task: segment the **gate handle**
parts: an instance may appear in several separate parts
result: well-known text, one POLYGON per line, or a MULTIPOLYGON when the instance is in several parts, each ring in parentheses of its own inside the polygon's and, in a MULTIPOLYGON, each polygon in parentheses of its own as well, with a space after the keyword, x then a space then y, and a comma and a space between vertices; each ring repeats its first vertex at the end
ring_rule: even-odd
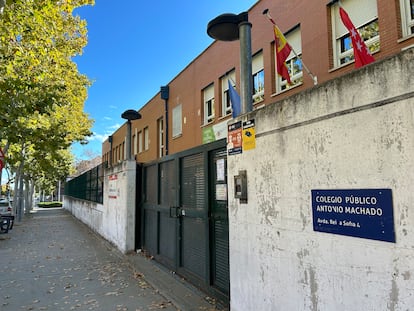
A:
POLYGON ((177 218, 181 216, 181 212, 179 207, 177 207, 171 206, 169 210, 169 217, 172 218, 177 218))

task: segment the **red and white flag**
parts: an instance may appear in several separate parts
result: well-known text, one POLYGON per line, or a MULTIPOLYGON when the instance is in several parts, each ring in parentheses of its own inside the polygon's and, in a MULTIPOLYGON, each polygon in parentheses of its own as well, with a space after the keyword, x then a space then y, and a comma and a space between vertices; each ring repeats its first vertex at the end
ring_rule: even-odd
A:
POLYGON ((351 39, 354 53, 355 64, 355 68, 358 68, 373 62, 375 61, 374 57, 371 54, 369 49, 353 24, 346 11, 341 7, 339 9, 341 19, 343 23, 348 30, 350 34, 351 39))
POLYGON ((2 149, 0 147, 0 173, 1 171, 5 166, 5 156, 2 149))

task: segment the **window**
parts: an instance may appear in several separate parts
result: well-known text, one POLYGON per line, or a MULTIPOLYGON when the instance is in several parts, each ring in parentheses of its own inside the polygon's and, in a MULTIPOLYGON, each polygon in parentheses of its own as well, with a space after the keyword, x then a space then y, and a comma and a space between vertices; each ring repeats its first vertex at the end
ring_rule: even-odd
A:
POLYGON ((235 82, 236 80, 235 76, 235 71, 233 70, 222 78, 221 77, 222 93, 222 103, 221 114, 223 117, 228 115, 232 113, 232 108, 230 100, 229 88, 228 81, 234 86, 235 86, 235 82))
POLYGON ((172 134, 173 138, 180 137, 178 136, 182 135, 182 106, 181 104, 173 108, 172 115, 172 121, 173 123, 172 128, 172 134))
POLYGON ((145 151, 149 149, 149 131, 148 127, 145 127, 144 130, 144 149, 145 151))
POLYGON ((139 131, 138 134, 138 152, 141 153, 143 152, 143 135, 142 131, 139 131))
POLYGON ((164 125, 163 118, 161 118, 157 120, 158 127, 157 125, 158 131, 158 157, 160 157, 164 156, 164 125))
POLYGON ((414 34, 414 0, 400 0, 401 11, 402 19, 402 26, 403 36, 405 37, 414 34))
POLYGON ((208 124, 214 120, 214 85, 212 84, 203 90, 204 104, 204 124, 208 124))
MULTIPOLYGON (((367 0, 363 1, 357 0, 347 0, 342 2, 343 7, 347 12, 354 25, 358 30, 362 38, 372 53, 378 51, 380 47, 380 40, 378 24, 377 7, 377 0, 367 0)), ((351 39, 348 31, 342 22, 339 13, 339 5, 333 5, 331 9, 332 17, 334 62, 334 66, 340 66, 353 60, 354 58, 351 39)))
POLYGON ((253 104, 257 103, 263 100, 264 100, 264 74, 263 57, 263 53, 261 52, 252 57, 252 64, 253 86, 253 104))
POLYGON ((281 77, 277 74, 277 70, 275 68, 276 78, 276 91, 280 92, 287 89, 292 86, 301 84, 303 81, 303 67, 301 57, 302 52, 301 39, 301 32, 299 26, 285 35, 286 39, 296 54, 292 50, 286 61, 286 66, 287 66, 292 84, 290 86, 286 80, 281 77))

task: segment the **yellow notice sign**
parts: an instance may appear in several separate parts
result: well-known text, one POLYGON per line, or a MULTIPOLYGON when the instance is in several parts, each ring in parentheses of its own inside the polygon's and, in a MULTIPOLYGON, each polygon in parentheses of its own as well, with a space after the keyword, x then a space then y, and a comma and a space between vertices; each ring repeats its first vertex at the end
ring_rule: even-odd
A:
POLYGON ((248 150, 255 149, 256 145, 255 132, 255 121, 253 120, 250 120, 243 122, 242 137, 243 150, 248 150))

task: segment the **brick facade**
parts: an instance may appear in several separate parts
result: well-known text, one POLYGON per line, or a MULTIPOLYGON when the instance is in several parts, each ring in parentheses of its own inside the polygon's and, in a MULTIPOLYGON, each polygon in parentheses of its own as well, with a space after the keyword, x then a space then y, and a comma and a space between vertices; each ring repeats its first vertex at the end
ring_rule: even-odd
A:
MULTIPOLYGON (((331 4, 324 0, 310 1, 294 0, 290 1, 272 0, 260 0, 249 11, 249 20, 252 24, 252 55, 262 51, 265 80, 264 100, 256 106, 267 105, 315 86, 310 77, 303 71, 303 84, 280 93, 276 93, 275 80, 274 40, 272 26, 262 12, 267 8, 281 30, 285 33, 299 25, 301 34, 302 56, 303 61, 321 83, 335 78, 353 70, 354 66, 352 62, 337 68, 334 67, 331 13, 331 4)), ((215 41, 209 46, 171 81, 168 84, 170 91, 168 103, 168 119, 169 127, 168 136, 169 154, 171 154, 203 144, 202 134, 205 127, 229 120, 231 116, 221 117, 221 79, 228 71, 235 70, 236 76, 236 86, 240 85, 239 41, 225 42, 215 41), (215 114, 214 123, 203 125, 203 89, 214 83, 215 114), (172 139, 172 112, 175 106, 182 104, 182 134, 172 139)), ((414 45, 414 35, 402 39, 400 0, 377 0, 377 7, 380 38, 380 50, 373 55, 378 60, 394 55, 407 47, 414 45)), ((159 158, 157 121, 163 117, 165 126, 165 102, 158 93, 139 110, 143 118, 132 122, 132 136, 148 127, 148 149, 138 153, 135 158, 139 162, 148 162, 159 158)), ((112 161, 122 160, 125 154, 126 123, 112 135, 112 161)), ((111 145, 107 139, 102 146, 103 160, 109 163, 111 145)), ((346 0, 341 1, 346 6, 346 0)))

